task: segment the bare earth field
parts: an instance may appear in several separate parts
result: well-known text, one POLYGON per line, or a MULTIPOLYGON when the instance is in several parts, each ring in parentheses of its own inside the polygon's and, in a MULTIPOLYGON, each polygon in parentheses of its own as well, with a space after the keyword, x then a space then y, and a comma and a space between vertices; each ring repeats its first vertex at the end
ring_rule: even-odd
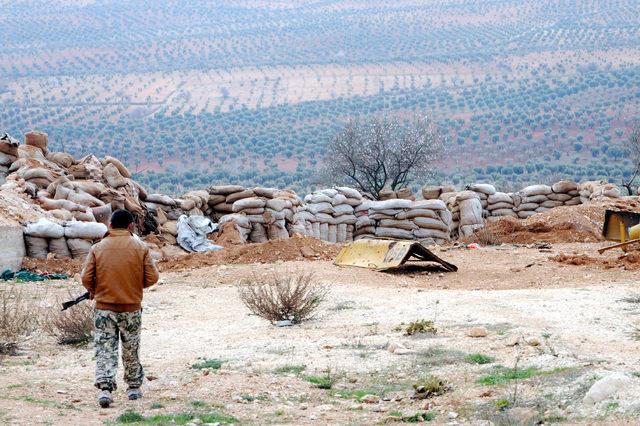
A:
MULTIPOLYGON (((507 246, 478 249, 443 249, 437 254, 460 267, 459 273, 413 270, 391 274, 358 269, 341 269, 326 261, 222 266, 162 274, 162 283, 145 294, 142 357, 148 379, 142 401, 127 402, 123 389, 116 390, 114 408, 98 409, 93 386, 93 347, 66 347, 43 334, 33 336, 16 356, 5 357, 0 364, 0 422, 14 424, 112 424, 126 410, 145 415, 215 412, 234 417, 242 424, 380 424, 427 412, 434 413, 433 424, 531 424, 535 422, 581 424, 636 424, 640 409, 640 380, 633 374, 640 372, 638 318, 640 307, 635 273, 624 269, 567 265, 549 259, 559 253, 597 256, 595 244, 559 244, 547 249, 507 246), (271 273, 313 272, 332 289, 318 317, 300 326, 278 328, 249 313, 239 299, 235 286, 240 278, 271 273), (615 371, 629 375, 628 384, 612 396, 593 406, 582 401, 593 382, 615 371), (452 389, 443 395, 423 400, 413 399, 413 384, 432 374, 446 380, 452 389), (436 335, 405 336, 403 330, 407 323, 420 319, 435 320, 436 335), (334 382, 331 389, 320 389, 308 382, 308 376, 326 376, 328 371, 334 382), (223 361, 219 370, 191 368, 205 358, 223 361), (482 354, 492 358, 487 364, 473 363, 468 354, 482 354), (486 337, 468 337, 473 327, 486 330, 486 337), (520 380, 501 380, 508 372, 524 373, 520 380), (515 408, 500 412, 499 405, 515 399, 515 408), (395 345, 407 350, 390 352, 395 345)), ((80 292, 79 285, 72 280, 61 282, 2 284, 16 286, 41 306, 52 304, 54 297, 80 292)))

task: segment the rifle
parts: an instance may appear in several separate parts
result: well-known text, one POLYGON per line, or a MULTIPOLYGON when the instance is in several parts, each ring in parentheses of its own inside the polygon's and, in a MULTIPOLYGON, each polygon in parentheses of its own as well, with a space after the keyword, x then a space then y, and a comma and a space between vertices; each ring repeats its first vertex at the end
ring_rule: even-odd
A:
POLYGON ((62 311, 64 311, 69 308, 81 302, 90 298, 90 294, 91 293, 87 292, 73 300, 65 302, 62 305, 62 311))

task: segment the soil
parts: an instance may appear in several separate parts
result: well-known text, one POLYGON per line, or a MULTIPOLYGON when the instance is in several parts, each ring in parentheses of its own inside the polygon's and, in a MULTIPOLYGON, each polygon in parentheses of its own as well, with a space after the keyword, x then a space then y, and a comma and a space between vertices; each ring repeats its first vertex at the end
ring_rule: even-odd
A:
POLYGON ((634 251, 612 258, 607 258, 590 256, 585 254, 561 254, 551 258, 551 260, 568 265, 583 266, 598 266, 607 269, 616 268, 620 268, 631 271, 635 271, 640 270, 640 252, 634 251))
POLYGON ((535 215, 525 220, 520 220, 509 217, 505 217, 493 222, 488 223, 484 232, 490 234, 502 243, 528 244, 538 242, 560 243, 581 242, 595 242, 602 241, 602 230, 606 209, 622 211, 640 212, 640 205, 636 197, 617 200, 610 200, 596 201, 583 205, 558 207, 535 215))
MULTIPOLYGON (((561 419, 569 424, 637 424, 640 381, 631 374, 639 370, 637 324, 640 309, 635 272, 586 264, 578 267, 548 260, 563 253, 591 256, 601 244, 557 244, 548 249, 508 246, 473 249, 441 248, 437 255, 459 267, 457 274, 410 269, 408 274, 390 274, 359 268, 340 268, 327 261, 289 261, 273 263, 202 266, 162 274, 160 283, 145 292, 141 356, 147 377, 142 401, 127 401, 120 369, 114 407, 100 410, 95 402, 93 346, 62 346, 40 329, 20 343, 20 354, 0 359, 0 422, 29 425, 36 423, 92 425, 111 424, 127 410, 147 416, 215 411, 236 417, 241 424, 378 424, 388 422, 392 412, 408 416, 431 411, 437 425, 455 421, 461 424, 518 424, 517 420, 499 421, 510 412, 497 409, 498 401, 511 398, 515 384, 481 385, 479 378, 498 372, 496 365, 543 372, 535 377, 518 380, 517 403, 548 423, 561 419), (242 279, 263 274, 289 274, 298 272, 310 272, 331 289, 315 319, 293 327, 277 327, 250 313, 239 299, 236 285, 242 279), (614 372, 626 373, 630 378, 625 387, 595 406, 584 404, 583 397, 594 381, 614 372), (412 399, 414 382, 432 374, 448 381, 450 392, 424 400, 412 399), (438 332, 422 336, 405 336, 406 324, 420 319, 433 320, 438 332), (332 390, 319 389, 307 381, 307 376, 326 376, 328 370, 333 379, 332 390), (204 359, 220 359, 223 366, 218 370, 199 370, 191 367, 204 359), (466 361, 467 354, 483 354, 494 358, 483 366, 466 361), (365 394, 381 395, 382 401, 367 403, 358 399, 365 394), (470 337, 469 329, 483 329, 487 337, 470 337), (404 354, 387 350, 392 347, 406 347, 404 354)), ((4 283, 0 292, 13 285, 38 309, 58 312, 56 299, 83 292, 79 283, 70 280, 35 283, 4 283)), ((620 253, 606 253, 605 259, 620 257, 620 253)), ((261 250, 276 249, 278 245, 261 245, 261 250)), ((316 252, 321 253, 325 244, 317 243, 316 252)), ((305 240, 292 242, 305 248, 305 240)))

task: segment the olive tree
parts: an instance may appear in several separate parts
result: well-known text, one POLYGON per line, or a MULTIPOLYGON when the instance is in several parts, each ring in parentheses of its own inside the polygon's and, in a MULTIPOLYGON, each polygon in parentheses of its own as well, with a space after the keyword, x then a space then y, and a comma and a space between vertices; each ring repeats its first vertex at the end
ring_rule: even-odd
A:
POLYGON ((436 162, 442 157, 444 149, 443 141, 432 122, 425 117, 416 117, 408 121, 401 121, 396 118, 376 117, 361 122, 352 118, 333 138, 328 144, 325 161, 325 180, 350 184, 378 199, 380 191, 386 187, 395 190, 405 187, 415 178, 425 178, 433 174, 436 162))

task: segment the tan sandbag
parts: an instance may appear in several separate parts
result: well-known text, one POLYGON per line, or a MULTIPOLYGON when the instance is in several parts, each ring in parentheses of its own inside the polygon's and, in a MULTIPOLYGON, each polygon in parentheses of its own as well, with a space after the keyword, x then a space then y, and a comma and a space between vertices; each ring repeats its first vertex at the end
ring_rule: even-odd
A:
POLYGON ((349 198, 360 199, 361 201, 362 197, 362 196, 358 190, 348 187, 336 187, 335 189, 346 197, 349 198))
POLYGON ((174 245, 169 245, 161 248, 161 250, 163 254, 166 259, 177 257, 181 257, 190 254, 178 246, 174 245))
POLYGON ((383 227, 395 228, 407 230, 413 230, 419 228, 413 221, 405 220, 384 219, 380 221, 378 226, 383 227))
POLYGON ((428 209, 411 209, 406 211, 401 212, 395 215, 396 219, 402 220, 415 218, 418 217, 425 217, 434 219, 438 219, 438 215, 435 211, 428 209))
POLYGON ((104 167, 103 171, 103 175, 106 180, 108 185, 112 188, 119 188, 127 184, 127 179, 122 176, 117 168, 113 164, 109 163, 104 167))
POLYGON ((102 161, 103 166, 106 166, 107 164, 111 164, 115 166, 118 170, 121 176, 125 177, 126 178, 131 178, 131 174, 127 167, 119 160, 116 158, 109 156, 105 156, 102 161))
POLYGON ((268 225, 267 229, 267 233, 269 240, 288 239, 289 235, 285 225, 285 220, 278 220, 268 225))
POLYGON ((378 196, 380 201, 395 199, 397 198, 396 192, 390 189, 383 189, 379 192, 378 196))
POLYGON ((74 219, 78 221, 85 222, 96 222, 95 218, 92 213, 91 211, 85 212, 78 211, 74 211, 72 214, 74 219))
POLYGON ((425 186, 421 189, 422 195, 425 200, 438 199, 441 193, 441 187, 439 186, 432 186, 429 185, 425 186))
POLYGON ((58 176, 51 171, 45 168, 31 168, 21 173, 21 178, 22 176, 25 180, 38 179, 40 178, 48 180, 49 182, 53 182, 58 176))
POLYGON ((74 180, 69 182, 73 187, 81 190, 95 197, 100 197, 107 189, 105 185, 101 183, 90 180, 74 180))
POLYGON ((167 206, 174 207, 177 205, 176 201, 172 198, 166 195, 155 193, 153 194, 148 194, 145 200, 147 202, 151 202, 157 204, 161 204, 167 206))
POLYGON ((71 258, 71 252, 70 252, 65 238, 58 238, 49 240, 49 244, 48 249, 49 252, 54 254, 57 259, 66 258, 71 258))
POLYGON ((48 252, 48 242, 46 238, 28 236, 24 236, 25 243, 27 256, 32 258, 39 259, 46 259, 48 252))
POLYGON ((227 196, 227 195, 238 192, 244 191, 245 188, 239 185, 216 185, 218 186, 213 186, 209 188, 209 194, 223 195, 227 196))
POLYGON ((415 217, 414 222, 418 227, 426 229, 433 229, 440 230, 447 233, 450 231, 449 226, 441 221, 441 220, 423 217, 415 217))
POLYGON ((388 238, 403 239, 412 240, 414 237, 412 231, 405 230, 394 228, 377 227, 375 230, 375 236, 383 238, 388 238))
POLYGON ((46 152, 48 144, 48 136, 46 133, 37 131, 30 131, 25 134, 25 144, 31 146, 37 147, 44 152, 46 152))
MULTIPOLYGON (((70 194, 74 191, 70 188, 66 187, 62 185, 57 185, 54 195, 54 199, 60 200, 64 200, 68 199, 69 194, 70 194)), ((48 188, 48 191, 55 183, 54 181, 48 188)))
MULTIPOLYGON (((232 209, 233 212, 237 212, 241 211, 245 209, 254 208, 261 208, 265 207, 266 203, 264 199, 256 197, 252 197, 243 199, 233 202, 232 209)), ((219 210, 221 205, 216 206, 216 210, 219 210)))
POLYGON ((46 158, 50 161, 62 167, 67 168, 71 167, 75 163, 75 159, 70 154, 63 152, 51 152, 46 155, 46 158))
POLYGON ((112 208, 110 204, 106 204, 101 206, 92 208, 91 211, 96 222, 102 223, 108 226, 109 224, 112 213, 112 208))
POLYGON ((274 196, 275 192, 279 190, 276 188, 254 188, 253 191, 256 196, 270 199, 275 197, 274 196))
POLYGON ((400 199, 411 199, 415 200, 415 198, 412 192, 409 188, 403 188, 396 191, 396 197, 400 199))
POLYGON ((140 216, 144 215, 144 210, 140 205, 134 198, 128 196, 124 196, 124 208, 130 212, 135 216, 140 216))
MULTIPOLYGON (((292 207, 292 203, 290 200, 279 198, 275 198, 277 199, 271 199, 267 200, 266 205, 266 207, 276 211, 281 211, 285 209, 291 209, 292 207)), ((353 211, 352 207, 351 209, 351 213, 353 211)))
POLYGON ((256 243, 263 243, 268 241, 267 233, 265 228, 262 224, 258 223, 252 223, 252 229, 249 238, 250 241, 256 243))
POLYGON ((50 183, 50 180, 43 178, 33 178, 28 181, 35 185, 39 188, 47 188, 50 183))
POLYGON ((425 228, 421 228, 413 231, 413 236, 417 239, 422 239, 431 238, 445 240, 450 240, 450 236, 448 231, 444 231, 435 229, 425 228))
POLYGON ((214 194, 210 196, 208 202, 208 206, 214 207, 218 205, 219 204, 225 203, 226 199, 226 196, 222 195, 214 194))
POLYGON ((563 193, 565 194, 571 191, 576 190, 578 189, 578 185, 576 182, 565 180, 556 183, 551 186, 552 191, 555 193, 563 193))
POLYGON ((74 164, 68 168, 68 172, 76 179, 88 179, 90 176, 89 172, 84 164, 74 164))
POLYGON ((67 245, 71 254, 74 259, 85 259, 90 250, 92 246, 92 242, 84 239, 74 238, 67 238, 67 245))
POLYGON ((189 211, 195 208, 197 203, 193 200, 189 199, 176 199, 175 201, 181 209, 185 211, 189 211))
POLYGON ((552 188, 547 185, 533 185, 526 187, 520 191, 522 193, 523 197, 529 197, 537 195, 547 195, 551 193, 552 192, 552 188))
POLYGON ((66 221, 74 219, 72 213, 66 210, 60 209, 53 209, 55 210, 50 210, 50 212, 53 216, 54 218, 66 221))
POLYGON ((15 142, 8 140, 0 140, 0 153, 2 153, 15 157, 19 156, 18 155, 18 147, 19 145, 15 142))
POLYGON ((256 195, 254 191, 250 189, 249 189, 242 191, 233 193, 226 196, 226 198, 225 202, 228 204, 232 204, 236 201, 246 198, 254 197, 256 195))
POLYGON ((45 156, 43 152, 40 148, 34 146, 24 145, 20 145, 18 148, 18 158, 35 159, 41 161, 47 161, 45 156))
POLYGON ((156 221, 158 224, 160 226, 167 222, 169 220, 168 219, 165 213, 162 209, 157 209, 156 212, 156 221))
POLYGON ((159 237, 160 239, 168 244, 174 245, 178 243, 177 242, 176 236, 172 235, 168 233, 162 233, 164 234, 160 234, 159 237))
POLYGON ((177 227, 177 221, 167 221, 161 225, 160 228, 161 232, 170 234, 174 236, 178 236, 177 227))
POLYGON ((148 194, 147 190, 144 187, 134 180, 131 180, 131 181, 136 189, 137 189, 139 199, 144 200, 145 200, 148 194))

